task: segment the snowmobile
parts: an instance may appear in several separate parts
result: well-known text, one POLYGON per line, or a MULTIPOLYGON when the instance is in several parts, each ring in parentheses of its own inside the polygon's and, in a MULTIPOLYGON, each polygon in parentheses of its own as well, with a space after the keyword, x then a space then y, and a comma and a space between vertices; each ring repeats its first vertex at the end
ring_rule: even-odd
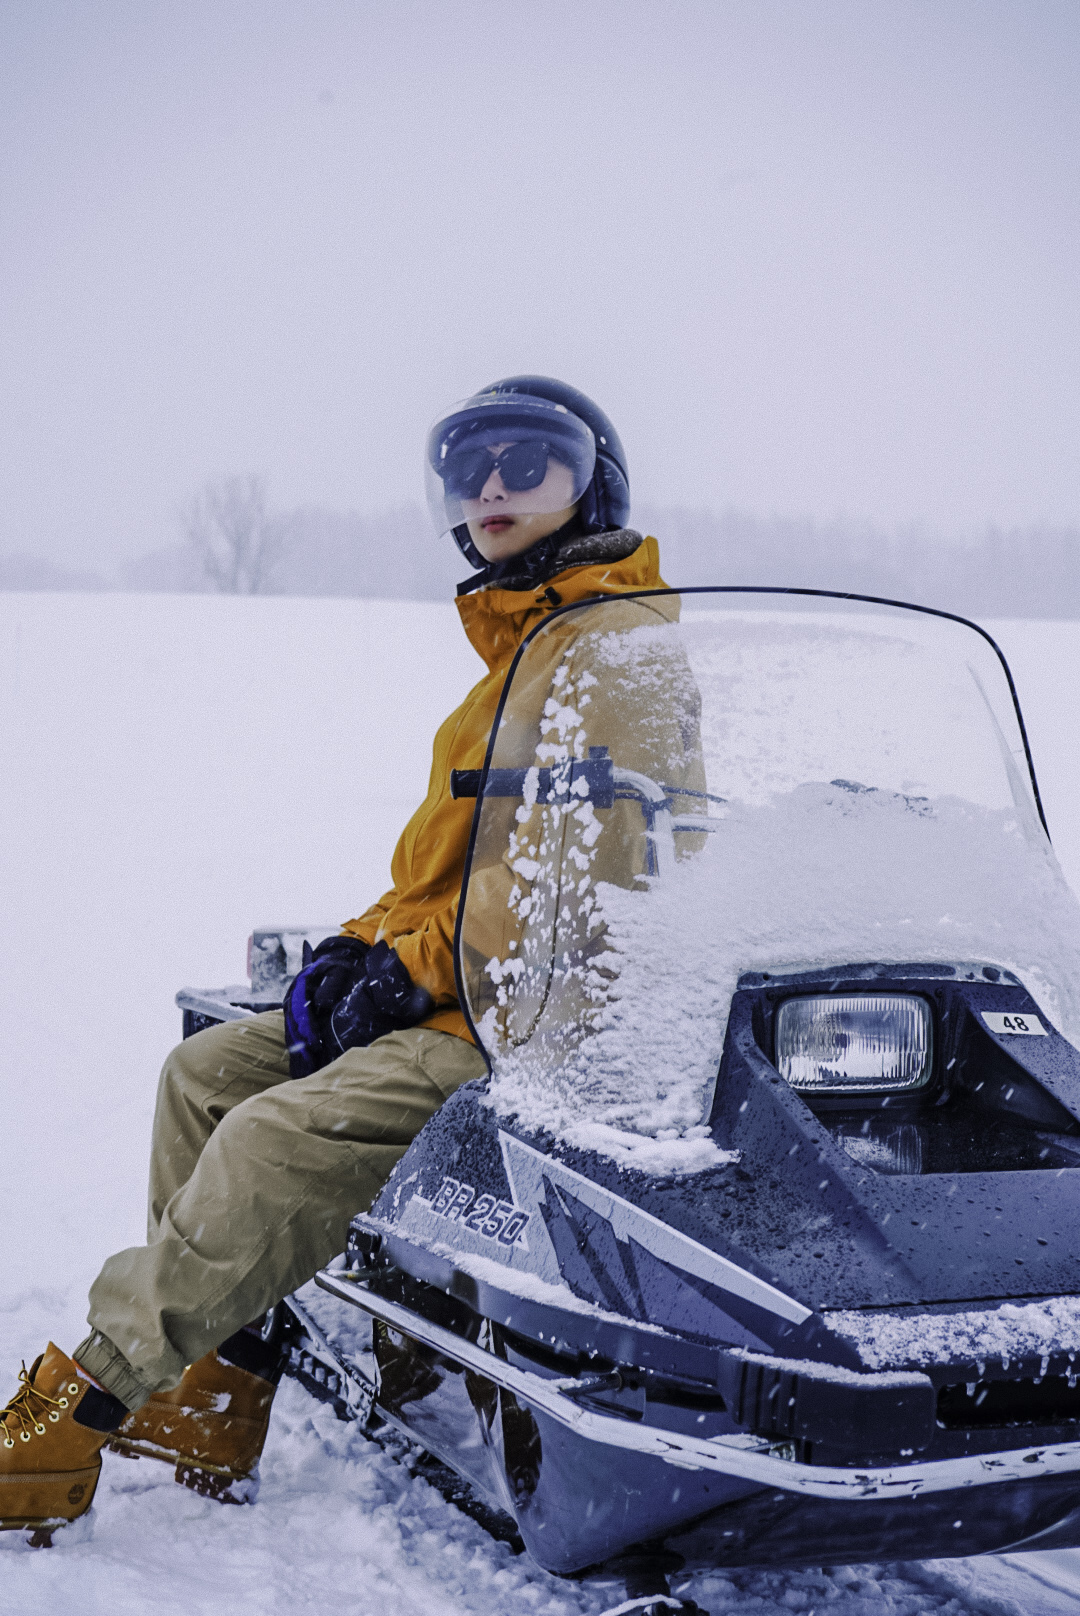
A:
MULTIPOLYGON (((353 1220, 347 1252, 267 1323, 284 1334, 292 1370, 343 1413, 414 1442, 546 1570, 571 1577, 615 1570, 644 1607, 667 1598, 670 1578, 713 1567, 889 1561, 1080 1545, 1080 1193, 1080 911, 1051 849, 1023 720, 1005 658, 981 628, 933 609, 824 592, 715 588, 600 598, 553 611, 516 654, 482 770, 452 783, 477 801, 456 937, 459 996, 490 1075, 455 1092, 414 1141, 373 1207, 353 1220)), ((181 994, 186 1027, 271 1002, 255 977, 249 997, 181 994)), ((299 941, 255 939, 281 975, 299 941)))

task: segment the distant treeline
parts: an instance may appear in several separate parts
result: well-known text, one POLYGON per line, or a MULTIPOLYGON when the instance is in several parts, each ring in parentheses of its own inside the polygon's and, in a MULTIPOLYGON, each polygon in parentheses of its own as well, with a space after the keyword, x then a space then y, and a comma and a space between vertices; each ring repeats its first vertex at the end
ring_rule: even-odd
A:
MULTIPOLYGON (((923 528, 886 530, 868 523, 816 521, 681 509, 642 508, 634 513, 634 526, 658 535, 664 578, 672 585, 723 583, 822 587, 911 600, 977 617, 1080 618, 1080 530, 1043 527, 987 531, 983 536, 962 542, 947 540, 923 528)), ((273 594, 446 600, 471 569, 450 542, 436 540, 424 510, 409 505, 372 517, 310 507, 272 518, 275 558, 262 589, 273 594)), ((76 572, 23 556, 0 556, 0 589, 215 592, 217 588, 191 544, 181 543, 126 563, 111 573, 76 572)))
POLYGON ((865 523, 758 518, 734 511, 718 515, 701 510, 643 512, 660 538, 665 580, 675 585, 716 583, 778 585, 825 588, 908 600, 976 617, 1043 617, 1080 619, 1080 529, 1040 527, 987 530, 982 536, 962 542, 945 539, 922 527, 887 530, 865 523))

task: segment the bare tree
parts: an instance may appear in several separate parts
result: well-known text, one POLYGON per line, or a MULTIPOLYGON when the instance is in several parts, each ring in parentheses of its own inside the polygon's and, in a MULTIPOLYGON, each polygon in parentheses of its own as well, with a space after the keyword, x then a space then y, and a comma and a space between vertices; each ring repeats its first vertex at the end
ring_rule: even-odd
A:
POLYGON ((243 594, 267 592, 272 571, 282 557, 285 546, 284 525, 268 515, 266 504, 266 479, 255 475, 233 477, 208 485, 185 506, 180 516, 188 541, 199 560, 203 571, 220 592, 243 594))

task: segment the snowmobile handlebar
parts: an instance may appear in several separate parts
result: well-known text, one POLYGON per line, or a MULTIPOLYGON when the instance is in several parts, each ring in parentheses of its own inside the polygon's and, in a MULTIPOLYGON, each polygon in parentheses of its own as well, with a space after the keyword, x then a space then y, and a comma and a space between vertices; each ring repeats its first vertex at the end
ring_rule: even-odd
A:
MULTIPOLYGON (((588 759, 572 759, 554 766, 529 769, 489 769, 483 789, 484 797, 521 798, 532 797, 532 786, 535 781, 535 801, 544 804, 576 797, 589 799, 595 808, 604 809, 613 806, 615 798, 615 775, 625 771, 617 771, 606 747, 590 747, 588 759)), ((450 770, 450 792, 452 798, 476 798, 480 793, 483 770, 450 770)))
POLYGON ((717 829, 720 821, 707 815, 672 815, 671 799, 676 796, 690 796, 722 802, 711 794, 664 785, 637 771, 616 767, 606 746, 593 746, 586 759, 571 759, 553 766, 524 769, 489 768, 485 779, 483 770, 450 770, 450 793, 452 798, 507 798, 545 804, 588 800, 596 810, 611 809, 617 799, 638 800, 645 821, 650 875, 665 873, 674 862, 674 835, 678 833, 703 833, 717 829))

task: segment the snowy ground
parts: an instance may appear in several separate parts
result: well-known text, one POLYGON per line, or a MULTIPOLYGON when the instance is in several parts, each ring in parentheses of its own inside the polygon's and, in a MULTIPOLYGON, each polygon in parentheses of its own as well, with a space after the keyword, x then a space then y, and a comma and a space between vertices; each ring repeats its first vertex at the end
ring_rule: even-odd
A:
MULTIPOLYGON (((84 1334, 85 1290, 107 1253, 141 1238, 146 1152, 157 1067, 179 1030, 175 988, 241 980, 244 942, 253 924, 343 920, 384 890, 395 833, 424 791, 433 727, 480 672, 450 606, 397 602, 0 594, 0 739, 3 842, 0 977, 2 1152, 0 1156, 0 1400, 9 1396, 20 1359, 32 1359, 50 1336, 68 1348, 84 1334)), ((317 1611, 351 1616, 600 1612, 616 1593, 557 1582, 492 1542, 423 1483, 287 1384, 277 1401, 257 1507, 225 1510, 174 1486, 166 1466, 108 1457, 93 1513, 46 1553, 26 1550, 17 1534, 0 1537, 0 1611, 17 1616, 174 1616, 317 1611)), ((694 1597, 712 1612, 1029 1616, 1080 1609, 1080 1552, 799 1573, 732 1573, 694 1583, 694 1597)), ((996 630, 1014 666, 1059 856, 1073 885, 1080 890, 1080 624, 1006 622, 996 630)))

